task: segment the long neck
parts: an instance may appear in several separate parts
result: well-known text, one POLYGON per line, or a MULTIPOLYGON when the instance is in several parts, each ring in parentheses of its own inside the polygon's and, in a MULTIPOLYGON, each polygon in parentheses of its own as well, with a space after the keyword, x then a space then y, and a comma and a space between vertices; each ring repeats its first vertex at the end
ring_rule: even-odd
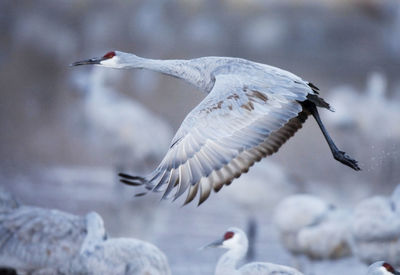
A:
POLYGON ((201 61, 201 59, 187 60, 159 60, 142 58, 132 54, 125 54, 123 62, 121 59, 122 68, 130 68, 145 69, 155 71, 181 79, 193 85, 203 91, 208 92, 211 88, 213 84, 211 78, 210 73, 207 69, 206 63, 201 61))
POLYGON ((237 262, 243 258, 246 251, 243 251, 243 249, 232 249, 227 252, 223 255, 222 255, 217 264, 215 272, 215 275, 219 275, 230 274, 235 275, 239 274, 239 272, 236 268, 237 262))

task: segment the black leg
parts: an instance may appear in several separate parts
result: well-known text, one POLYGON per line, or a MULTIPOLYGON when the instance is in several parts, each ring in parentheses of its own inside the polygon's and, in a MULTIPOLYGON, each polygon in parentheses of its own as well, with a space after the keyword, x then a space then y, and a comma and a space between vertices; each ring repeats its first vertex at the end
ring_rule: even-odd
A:
POLYGON ((316 106, 312 102, 308 102, 306 101, 303 105, 313 116, 317 122, 328 144, 333 155, 334 159, 348 166, 357 171, 361 170, 358 165, 356 160, 355 160, 350 157, 344 152, 339 150, 329 135, 322 122, 319 116, 319 114, 316 106))
POLYGON ((253 261, 255 258, 255 247, 257 231, 257 223, 255 218, 253 218, 249 217, 247 223, 247 232, 249 247, 248 245, 248 250, 246 256, 246 260, 249 261, 253 261))

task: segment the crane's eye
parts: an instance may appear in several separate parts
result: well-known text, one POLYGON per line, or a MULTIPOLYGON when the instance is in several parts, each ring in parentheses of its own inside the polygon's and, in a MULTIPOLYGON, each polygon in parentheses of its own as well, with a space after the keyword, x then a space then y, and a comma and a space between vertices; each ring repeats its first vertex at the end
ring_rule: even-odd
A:
POLYGON ((392 273, 395 274, 395 271, 393 267, 389 264, 385 262, 385 263, 382 264, 382 265, 387 271, 392 273))
POLYGON ((103 56, 103 60, 108 59, 109 59, 115 56, 117 54, 113 51, 107 53, 103 56))
POLYGON ((234 236, 234 232, 229 232, 231 231, 227 232, 226 232, 224 236, 224 240, 227 240, 233 237, 234 236))

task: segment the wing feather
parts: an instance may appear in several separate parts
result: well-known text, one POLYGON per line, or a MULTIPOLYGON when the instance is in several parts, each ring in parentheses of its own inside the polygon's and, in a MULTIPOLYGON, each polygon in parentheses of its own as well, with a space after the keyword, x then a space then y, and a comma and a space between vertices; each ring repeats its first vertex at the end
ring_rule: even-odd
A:
MULTIPOLYGON (((252 165, 266 156, 277 152, 281 145, 288 139, 300 128, 309 114, 302 110, 301 101, 307 100, 307 95, 314 92, 307 84, 287 81, 273 85, 269 83, 263 87, 258 81, 256 85, 248 85, 238 77, 232 77, 228 75, 219 75, 210 94, 194 109, 186 117, 171 143, 171 147, 157 169, 144 179, 144 184, 148 190, 160 191, 165 188, 163 198, 168 198, 172 191, 177 188, 172 198, 176 199, 188 189, 188 194, 184 203, 189 203, 200 193, 199 204, 205 201, 210 195, 212 188, 216 193, 225 185, 231 184, 232 180, 247 172, 252 165)), ((137 184, 143 183, 123 175, 123 182, 130 181, 137 184)))

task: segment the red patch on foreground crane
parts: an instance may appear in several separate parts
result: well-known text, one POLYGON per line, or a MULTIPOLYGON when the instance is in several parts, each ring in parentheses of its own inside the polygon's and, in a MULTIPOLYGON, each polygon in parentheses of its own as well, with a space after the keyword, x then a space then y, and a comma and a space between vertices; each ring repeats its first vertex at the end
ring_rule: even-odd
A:
POLYGON ((109 59, 115 56, 116 55, 114 51, 113 51, 106 53, 103 57, 103 59, 109 59))
POLYGON ((224 236, 224 240, 227 240, 233 237, 234 235, 234 233, 229 231, 230 232, 226 232, 224 236))
POLYGON ((385 263, 382 264, 383 267, 388 271, 394 274, 395 274, 395 269, 389 264, 385 262, 385 263))

